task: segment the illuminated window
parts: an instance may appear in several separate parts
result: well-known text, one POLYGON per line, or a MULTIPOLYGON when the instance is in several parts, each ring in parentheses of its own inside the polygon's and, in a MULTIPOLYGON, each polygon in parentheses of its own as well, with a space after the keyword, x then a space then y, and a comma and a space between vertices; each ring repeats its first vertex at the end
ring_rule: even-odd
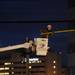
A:
POLYGON ((0 73, 0 75, 9 75, 9 72, 3 72, 5 73, 0 73))
POLYGON ((6 68, 0 68, 0 70, 9 70, 9 67, 4 67, 6 68))
POLYGON ((9 67, 6 67, 3 69, 8 70, 9 70, 9 67))
POLYGON ((13 64, 11 62, 8 62, 4 63, 4 65, 8 65, 13 64))
POLYGON ((0 70, 4 70, 4 68, 0 68, 0 70))

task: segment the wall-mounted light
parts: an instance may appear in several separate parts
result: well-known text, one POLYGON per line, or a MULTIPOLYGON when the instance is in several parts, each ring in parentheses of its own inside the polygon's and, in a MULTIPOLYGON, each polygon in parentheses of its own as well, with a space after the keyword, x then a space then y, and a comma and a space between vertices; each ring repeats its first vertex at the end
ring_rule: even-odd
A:
POLYGON ((56 67, 54 64, 53 68, 55 69, 56 67))
POLYGON ((53 71, 53 74, 56 74, 56 71, 53 71))
POLYGON ((55 64, 56 62, 54 59, 53 63, 55 64))

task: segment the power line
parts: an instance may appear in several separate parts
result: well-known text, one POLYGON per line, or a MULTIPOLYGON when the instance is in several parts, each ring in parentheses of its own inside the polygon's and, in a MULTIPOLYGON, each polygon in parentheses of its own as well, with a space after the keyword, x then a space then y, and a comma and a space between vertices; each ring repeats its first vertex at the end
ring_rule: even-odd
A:
POLYGON ((0 21, 0 23, 63 23, 61 22, 66 23, 75 23, 75 20, 35 20, 37 21, 33 20, 27 21, 21 21, 15 20, 13 21, 0 21))

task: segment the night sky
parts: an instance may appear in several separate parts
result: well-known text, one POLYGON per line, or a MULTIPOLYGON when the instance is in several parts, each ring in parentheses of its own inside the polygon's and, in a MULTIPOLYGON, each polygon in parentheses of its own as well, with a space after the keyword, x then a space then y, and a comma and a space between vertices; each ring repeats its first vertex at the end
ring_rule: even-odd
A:
POLYGON ((65 17, 66 16, 67 4, 67 0, 36 0, 38 1, 32 0, 17 0, 19 1, 15 0, 0 0, 0 20, 48 20, 52 19, 50 20, 55 19, 61 19, 65 17))
MULTIPOLYGON (((39 20, 51 20, 66 19, 67 9, 67 0, 17 0, 19 1, 15 0, 0 0, 0 21, 27 21, 34 20, 32 21, 36 20, 34 21, 39 20)), ((24 42, 26 37, 28 37, 32 39, 36 38, 34 37, 39 37, 40 33, 40 29, 41 29, 47 25, 49 23, 0 23, 0 47, 3 47, 9 45, 22 43, 24 42)), ((68 33, 62 33, 58 34, 55 34, 53 37, 49 38, 51 41, 49 41, 49 45, 52 45, 53 46, 53 50, 56 52, 57 52, 61 51, 63 54, 63 55, 67 52, 68 44, 68 33)), ((68 28, 68 27, 67 23, 51 23, 53 26, 53 30, 59 30, 68 28)))

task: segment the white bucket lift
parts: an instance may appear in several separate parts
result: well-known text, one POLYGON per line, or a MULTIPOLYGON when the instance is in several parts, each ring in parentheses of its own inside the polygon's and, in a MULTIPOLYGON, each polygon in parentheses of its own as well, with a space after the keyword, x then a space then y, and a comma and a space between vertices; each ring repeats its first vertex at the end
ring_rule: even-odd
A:
POLYGON ((48 38, 36 38, 34 39, 36 46, 36 55, 46 56, 48 51, 48 47, 49 49, 48 44, 48 38))

